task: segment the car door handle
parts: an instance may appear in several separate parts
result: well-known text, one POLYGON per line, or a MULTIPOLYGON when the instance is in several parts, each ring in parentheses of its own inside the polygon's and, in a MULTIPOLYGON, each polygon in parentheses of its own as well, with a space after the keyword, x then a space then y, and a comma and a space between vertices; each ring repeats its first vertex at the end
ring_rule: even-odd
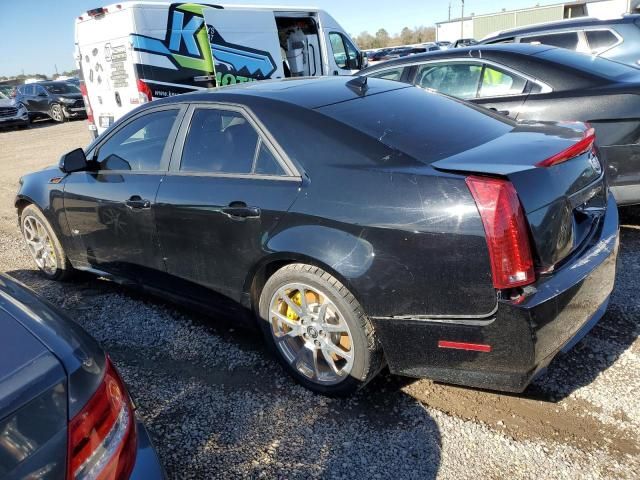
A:
POLYGON ((143 199, 139 196, 135 195, 128 199, 125 203, 128 208, 133 209, 150 209, 151 203, 149 200, 143 199))
POLYGON ((509 116, 510 111, 508 110, 498 110, 498 109, 494 107, 490 107, 489 109, 497 113, 507 116, 509 116))
POLYGON ((231 202, 228 206, 223 208, 222 211, 225 214, 231 217, 240 218, 255 218, 260 217, 261 213, 260 208, 251 206, 247 206, 245 202, 234 201, 236 202, 231 202))

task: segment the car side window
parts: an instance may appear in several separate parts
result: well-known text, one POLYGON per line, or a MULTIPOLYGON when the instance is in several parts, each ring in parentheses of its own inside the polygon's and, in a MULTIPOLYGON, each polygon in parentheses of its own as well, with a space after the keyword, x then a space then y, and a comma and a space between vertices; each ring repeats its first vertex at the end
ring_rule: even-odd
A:
POLYGON ((398 81, 400 80, 404 71, 404 67, 400 67, 396 68, 388 69, 378 72, 376 72, 370 75, 371 77, 376 78, 391 80, 398 81))
POLYGON ((45 90, 42 86, 35 86, 35 95, 40 96, 46 96, 47 94, 45 90))
POLYGON ((417 72, 415 79, 414 84, 421 87, 435 90, 442 93, 463 99, 475 98, 477 93, 479 83, 482 70, 482 65, 477 63, 458 62, 447 64, 440 63, 434 64, 428 64, 420 66, 417 72))
POLYGON ((33 85, 27 85, 29 86, 25 86, 23 92, 24 95, 33 95, 34 93, 34 89, 33 85))
POLYGON ((100 170, 156 171, 160 169, 164 148, 179 111, 177 108, 153 112, 142 116, 122 127, 99 147, 96 160, 100 170))
POLYGON ((339 68, 349 70, 357 68, 357 63, 358 53, 355 47, 344 35, 338 32, 331 32, 329 36, 334 58, 336 63, 339 68))
POLYGON ((180 171, 187 172, 246 174, 284 175, 285 173, 270 150, 264 143, 255 129, 243 114, 235 111, 209 108, 199 108, 194 111, 184 145, 180 167, 180 171))
POLYGON ((521 38, 520 43, 529 43, 549 45, 576 51, 579 41, 578 32, 563 32, 561 33, 545 34, 543 35, 529 36, 521 38))
POLYGON ((608 48, 614 45, 618 42, 618 38, 614 33, 609 30, 586 30, 585 33, 587 40, 589 44, 590 51, 593 53, 599 53, 608 48))
POLYGON ((482 81, 478 95, 480 98, 513 95, 522 94, 528 81, 526 79, 511 73, 507 73, 499 69, 486 65, 483 72, 482 81))

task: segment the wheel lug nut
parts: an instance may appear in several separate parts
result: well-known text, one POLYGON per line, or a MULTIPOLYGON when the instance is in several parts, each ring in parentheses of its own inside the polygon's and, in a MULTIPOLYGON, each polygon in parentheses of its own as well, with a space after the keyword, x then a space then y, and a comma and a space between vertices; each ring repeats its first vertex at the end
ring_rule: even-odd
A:
POLYGON ((321 345, 319 340, 315 340, 314 342, 315 346, 320 347, 320 345, 321 345))

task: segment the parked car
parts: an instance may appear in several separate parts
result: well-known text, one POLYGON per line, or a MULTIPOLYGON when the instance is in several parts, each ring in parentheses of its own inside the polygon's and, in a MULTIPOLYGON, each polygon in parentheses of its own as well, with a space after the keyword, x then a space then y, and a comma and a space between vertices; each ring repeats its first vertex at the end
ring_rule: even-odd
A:
POLYGON ((475 44, 478 43, 475 39, 471 38, 463 38, 456 40, 453 45, 453 48, 458 48, 470 46, 475 44))
POLYGON ((452 43, 448 41, 438 41, 434 43, 440 48, 440 49, 445 50, 452 47, 452 43))
POLYGON ((522 27, 498 32, 488 36, 482 40, 480 44, 515 43, 529 43, 549 45, 568 49, 613 60, 636 67, 640 64, 640 14, 630 14, 620 18, 603 20, 595 18, 584 17, 522 27))
POLYGON ((80 81, 78 77, 72 77, 67 79, 66 78, 65 82, 69 83, 75 86, 79 89, 80 83, 80 81))
POLYGON ((128 392, 116 369, 94 339, 55 307, 3 273, 0 277, 0 414, 0 476, 7 480, 33 478, 57 478, 162 479, 164 473, 144 425, 137 419, 128 392))
POLYGON ((40 118, 50 118, 57 122, 63 122, 69 119, 86 117, 86 109, 79 89, 73 85, 63 81, 48 81, 44 82, 33 83, 19 86, 17 90, 17 100, 26 107, 31 119, 40 118))
POLYGON ((23 104, 12 98, 8 97, 2 93, 0 93, 0 128, 11 127, 15 126, 25 128, 29 126, 30 122, 29 116, 27 111, 23 104))
POLYGON ((486 109, 417 88, 379 79, 329 77, 255 83, 173 97, 155 102, 127 115, 87 148, 68 152, 57 167, 23 176, 16 204, 25 240, 45 277, 62 280, 78 269, 126 281, 217 311, 232 313, 235 321, 257 318, 270 347, 291 375, 306 387, 327 394, 348 394, 370 381, 386 362, 394 373, 501 390, 520 391, 554 356, 601 317, 613 286, 618 238, 617 208, 606 187, 590 129, 579 123, 520 124, 486 109))
POLYGON ((619 205, 640 204, 640 124, 637 113, 640 108, 640 70, 598 57, 589 56, 554 47, 535 45, 501 44, 476 46, 464 49, 455 49, 396 60, 365 69, 359 74, 405 82, 471 101, 519 120, 577 120, 591 123, 597 135, 597 144, 606 167, 610 185, 619 205))

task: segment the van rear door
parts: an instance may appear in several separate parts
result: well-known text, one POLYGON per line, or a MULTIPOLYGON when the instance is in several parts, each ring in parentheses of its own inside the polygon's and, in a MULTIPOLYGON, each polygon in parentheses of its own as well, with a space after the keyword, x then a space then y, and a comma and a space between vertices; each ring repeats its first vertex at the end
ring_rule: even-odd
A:
POLYGON ((209 31, 209 36, 215 65, 217 84, 221 86, 250 81, 284 77, 283 61, 276 23, 273 11, 267 10, 233 9, 207 8, 205 12, 205 18, 209 31))
POLYGON ((83 15, 82 20, 76 21, 77 58, 98 133, 102 133, 110 124, 137 106, 138 94, 132 47, 129 34, 134 30, 133 20, 129 9, 115 9, 96 16, 83 15))

